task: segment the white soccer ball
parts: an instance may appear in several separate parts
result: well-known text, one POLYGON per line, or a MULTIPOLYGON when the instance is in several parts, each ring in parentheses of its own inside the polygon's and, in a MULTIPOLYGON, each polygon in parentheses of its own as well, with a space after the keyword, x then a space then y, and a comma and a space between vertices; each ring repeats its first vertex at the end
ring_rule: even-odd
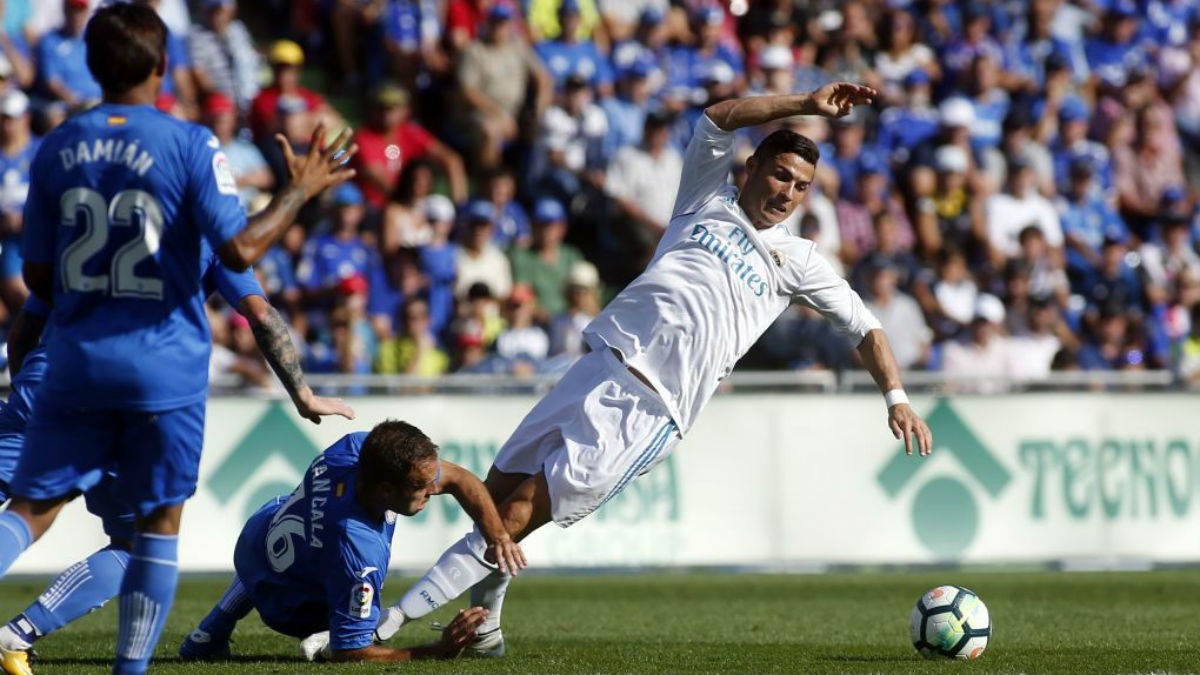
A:
POLYGON ((910 625, 912 642, 918 651, 927 658, 947 657, 968 660, 978 658, 984 651, 991 637, 992 629, 988 609, 979 596, 967 589, 951 585, 935 587, 919 598, 911 614, 910 625))

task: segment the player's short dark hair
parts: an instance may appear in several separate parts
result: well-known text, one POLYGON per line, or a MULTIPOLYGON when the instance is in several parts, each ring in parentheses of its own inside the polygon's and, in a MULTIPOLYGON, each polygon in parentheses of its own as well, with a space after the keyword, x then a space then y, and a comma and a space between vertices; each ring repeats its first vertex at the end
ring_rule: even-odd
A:
POLYGON ((363 443, 359 461, 360 475, 365 479, 371 481, 402 482, 408 479, 414 465, 422 461, 436 457, 438 446, 418 428, 406 422, 395 420, 386 420, 373 428, 363 443))
POLYGON ((98 9, 87 24, 84 38, 87 48, 87 64, 93 76, 106 94, 122 94, 145 81, 153 73, 164 68, 166 55, 167 28, 154 9, 141 4, 115 3, 98 9))
POLYGON ((780 129, 768 135, 757 147, 752 155, 757 161, 762 162, 768 161, 781 154, 796 154, 804 161, 816 167, 820 154, 818 147, 810 138, 789 129, 780 129))

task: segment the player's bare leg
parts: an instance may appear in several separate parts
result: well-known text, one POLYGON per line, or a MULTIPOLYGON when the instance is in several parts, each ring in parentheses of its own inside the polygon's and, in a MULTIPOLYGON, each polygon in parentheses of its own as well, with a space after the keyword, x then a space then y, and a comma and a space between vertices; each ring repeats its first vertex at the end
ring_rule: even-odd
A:
POLYGON ((62 497, 51 499, 33 500, 21 497, 14 497, 7 510, 10 513, 20 516, 25 522, 29 529, 31 536, 31 543, 37 541, 51 526, 64 506, 71 500, 72 495, 66 495, 62 497))

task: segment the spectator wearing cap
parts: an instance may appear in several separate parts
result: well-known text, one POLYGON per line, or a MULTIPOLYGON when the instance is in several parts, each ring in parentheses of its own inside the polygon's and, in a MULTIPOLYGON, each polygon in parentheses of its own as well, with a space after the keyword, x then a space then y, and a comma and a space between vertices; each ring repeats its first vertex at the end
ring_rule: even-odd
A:
POLYGON ((407 161, 424 160, 441 169, 450 183, 451 195, 456 202, 467 198, 467 181, 463 162, 460 156, 412 118, 409 92, 395 84, 383 84, 373 94, 368 122, 357 131, 355 138, 359 150, 352 162, 358 171, 358 182, 370 207, 381 210, 387 202, 387 196, 396 188, 402 168, 407 161))
POLYGON ((975 108, 971 101, 963 97, 956 96, 943 100, 938 107, 938 132, 915 146, 909 156, 909 164, 913 167, 936 167, 936 155, 940 148, 951 144, 965 152, 968 163, 967 173, 974 177, 976 167, 979 166, 971 140, 971 132, 976 120, 975 108))
POLYGON ((977 0, 971 0, 962 7, 962 29, 961 38, 953 41, 944 48, 941 55, 941 61, 948 83, 958 91, 963 91, 969 86, 971 66, 978 56, 984 55, 990 58, 993 63, 1002 63, 1004 58, 1003 48, 989 33, 992 23, 992 16, 986 4, 977 0))
POLYGON ((300 82, 300 73, 305 61, 304 51, 300 45, 290 40, 276 40, 267 51, 267 59, 272 71, 272 81, 270 85, 262 89, 254 99, 249 112, 249 127, 255 139, 261 143, 270 137, 272 131, 277 125, 276 117, 280 98, 285 96, 303 99, 307 111, 323 117, 330 126, 339 126, 340 118, 320 94, 302 86, 300 82))
MULTIPOLYGON (((668 30, 666 23, 666 3, 661 0, 649 0, 644 8, 634 15, 636 19, 636 28, 629 34, 613 36, 614 40, 610 52, 611 65, 618 77, 639 62, 652 66, 655 70, 655 76, 650 85, 656 94, 663 85, 666 71, 669 63, 668 30), (665 7, 657 7, 656 3, 661 3, 665 7)), ((620 0, 613 0, 612 4, 627 8, 636 6, 637 3, 620 0)))
POLYGON ((583 77, 589 87, 594 88, 602 98, 612 94, 613 76, 610 65, 593 41, 582 37, 582 21, 580 0, 560 0, 558 11, 558 20, 561 30, 557 37, 543 40, 535 45, 535 50, 553 79, 557 92, 562 90, 569 76, 583 77))
POLYGON ((636 261, 639 268, 644 266, 670 220, 682 171, 682 156, 669 144, 670 118, 656 114, 646 117, 642 143, 636 147, 626 147, 619 149, 606 170, 605 190, 615 203, 621 214, 632 226, 621 231, 632 230, 632 240, 640 242, 634 251, 624 250, 610 252, 636 261))
POLYGON ((219 92, 234 100, 241 112, 247 111, 259 90, 259 77, 260 59, 249 32, 237 15, 237 0, 203 0, 203 19, 200 25, 194 27, 188 36, 188 49, 199 94, 205 96, 210 93, 219 92))
POLYGON ((271 191, 275 184, 275 177, 261 151, 252 143, 237 136, 237 110, 233 101, 222 93, 211 93, 205 100, 203 106, 203 121, 213 132, 220 144, 220 148, 225 154, 239 191, 239 197, 244 207, 248 207, 253 199, 258 193, 271 191))
POLYGON ((1133 70, 1143 68, 1149 63, 1145 51, 1136 39, 1139 27, 1139 15, 1137 5, 1134 0, 1107 0, 1100 34, 1085 41, 1084 50, 1090 71, 1101 84, 1116 88, 1122 87, 1133 70))
POLYGON ((21 90, 12 88, 0 96, 0 297, 12 317, 19 311, 28 294, 22 275, 21 241, 23 229, 23 211, 30 184, 30 167, 39 144, 30 132, 29 113, 29 99, 21 90))
POLYGON ((1114 182, 1122 215, 1134 231, 1139 231, 1158 215, 1163 194, 1169 187, 1185 184, 1181 156, 1178 147, 1172 147, 1165 141, 1162 129, 1166 124, 1162 109, 1156 106, 1148 105, 1137 111, 1135 118, 1135 133, 1131 141, 1115 137, 1111 146, 1113 153, 1114 182))
POLYGON ((539 307, 536 294, 528 284, 516 283, 513 288, 507 307, 507 326, 498 336, 495 345, 497 355, 509 363, 513 374, 522 375, 530 375, 536 372, 549 354, 550 345, 549 338, 545 331, 538 323, 545 314, 539 307))
POLYGON ((323 303, 342 280, 357 276, 365 278, 369 271, 371 249, 362 239, 360 230, 365 214, 364 198, 361 191, 352 183, 345 183, 334 189, 331 200, 332 212, 327 232, 311 237, 303 248, 297 274, 298 281, 306 290, 312 303, 323 303))
POLYGON ((1058 105, 1058 135, 1051 148, 1054 165, 1055 183, 1063 193, 1070 184, 1070 170, 1077 160, 1091 163, 1093 176, 1097 181, 1092 185, 1102 194, 1107 193, 1113 188, 1113 175, 1112 164, 1109 152, 1103 145, 1088 138, 1088 131, 1090 115, 1087 104, 1077 96, 1067 96, 1058 105))
POLYGON ((454 205, 447 197, 439 194, 432 194, 424 202, 425 217, 431 232, 430 240, 418 248, 418 255, 421 271, 427 282, 426 296, 429 306, 430 326, 435 336, 440 336, 453 319, 455 298, 454 290, 457 277, 457 257, 455 248, 450 241, 450 236, 455 224, 456 216, 454 205))
MULTIPOLYGON (((915 228, 919 235, 923 256, 936 255, 946 244, 966 251, 978 248, 976 233, 982 231, 983 225, 981 204, 973 199, 972 187, 969 180, 970 164, 969 154, 957 145, 943 145, 936 150, 932 164, 935 172, 931 179, 914 180, 916 196, 915 228)), ((923 168, 914 172, 914 179, 927 176, 923 168)))
POLYGON ((898 271, 886 261, 880 260, 873 263, 868 274, 869 284, 869 294, 866 306, 879 320, 889 339, 898 365, 903 371, 920 367, 929 361, 932 332, 926 323, 919 304, 910 296, 898 290, 898 271))
POLYGON ((528 215, 523 207, 516 199, 517 183, 515 175, 511 169, 501 166, 487 172, 483 180, 481 199, 492 204, 494 211, 494 241, 499 248, 507 250, 515 246, 528 246, 531 238, 531 227, 528 215))
POLYGON ((913 15, 908 9, 894 8, 886 13, 880 26, 881 50, 875 54, 874 67, 881 80, 883 100, 893 105, 900 105, 907 100, 911 103, 910 83, 909 78, 919 72, 925 76, 925 82, 929 82, 931 75, 940 75, 940 68, 933 50, 927 45, 917 40, 916 23, 913 15))
MULTIPOLYGON (((168 26, 167 43, 167 63, 170 70, 163 80, 161 93, 173 97, 180 109, 191 119, 195 119, 198 104, 186 39, 168 26)), ((138 3, 149 6, 162 16, 163 12, 161 0, 134 0, 138 3)))
POLYGON ((380 345, 376 368, 377 372, 384 374, 404 374, 425 377, 431 377, 443 374, 448 370, 450 363, 449 356, 439 348, 430 320, 430 309, 426 301, 418 296, 405 300, 403 307, 403 321, 399 337, 387 340, 380 345))
POLYGON ((37 46, 34 55, 40 92, 51 101, 57 101, 73 107, 101 98, 102 93, 100 86, 92 76, 86 61, 86 46, 84 42, 84 32, 90 12, 88 0, 63 0, 64 21, 61 26, 43 36, 37 46))
POLYGON ((651 78, 658 72, 653 63, 641 59, 622 71, 617 81, 616 95, 603 98, 599 104, 605 115, 609 131, 605 141, 606 153, 610 156, 621 148, 640 145, 642 139, 643 129, 651 104, 651 78))
POLYGON ((1063 234, 1058 214, 1052 203, 1038 192, 1035 174, 1030 166, 1017 158, 1009 158, 1008 177, 1005 191, 988 197, 984 206, 988 238, 997 267, 1002 266, 1003 259, 1017 254, 1020 247, 1018 236, 1025 227, 1033 225, 1040 229, 1050 247, 1060 251, 1063 245, 1063 234))
POLYGON ((491 292, 500 297, 508 297, 512 287, 511 267, 507 258, 494 241, 495 221, 495 209, 492 203, 482 200, 475 200, 468 206, 460 242, 456 250, 457 280, 455 286, 455 295, 461 299, 465 299, 468 291, 476 284, 485 284, 491 292))
POLYGON ((277 99, 275 118, 276 126, 270 135, 257 141, 257 145, 271 168, 277 185, 283 185, 290 179, 285 157, 278 142, 274 139, 274 134, 281 134, 287 139, 296 153, 304 153, 308 151, 312 136, 317 120, 315 116, 309 112, 307 104, 303 98, 285 95, 277 99))
POLYGON ((433 195, 435 176, 430 164, 421 160, 416 160, 406 164, 402 170, 396 187, 390 196, 382 217, 380 248, 383 253, 388 255, 402 248, 414 248, 430 241, 432 234, 426 215, 424 202, 433 195))
POLYGON ((722 6, 714 4, 702 4, 691 16, 691 26, 696 41, 692 44, 680 44, 669 51, 668 86, 680 85, 695 89, 704 86, 704 79, 714 72, 714 64, 721 63, 732 71, 734 77, 731 83, 734 90, 741 91, 745 85, 744 63, 740 53, 723 42, 721 38, 726 19, 726 11, 722 6))
POLYGON ((1100 267, 1103 244, 1106 238, 1125 239, 1128 235, 1125 224, 1096 189, 1094 164, 1086 158, 1078 158, 1071 164, 1064 196, 1059 198, 1057 206, 1064 235, 1066 270, 1073 284, 1077 287, 1100 267))
POLYGON ((565 308, 564 293, 568 276, 573 265, 585 259, 575 247, 563 242, 567 227, 565 210, 559 202, 548 197, 537 200, 534 211, 532 241, 530 246, 513 248, 509 253, 514 283, 527 283, 536 294, 538 304, 548 317, 562 312, 565 308))
POLYGON ((538 136, 538 149, 537 162, 532 170, 542 192, 549 192, 566 200, 581 190, 581 179, 585 172, 598 172, 604 168, 608 122, 602 108, 593 101, 591 90, 582 78, 572 75, 567 81, 558 105, 553 106, 546 110, 541 121, 541 130, 538 136))
POLYGON ((885 109, 880 115, 877 130, 877 145, 893 163, 900 165, 908 161, 911 150, 937 134, 939 126, 938 111, 931 106, 931 86, 929 74, 924 69, 913 69, 904 79, 900 103, 885 109))
POLYGON ((790 94, 796 92, 795 77, 795 59, 792 48, 781 44, 768 44, 758 54, 758 69, 761 75, 753 90, 754 95, 771 95, 790 94))
POLYGON ((587 262, 581 262, 573 266, 568 276, 566 296, 566 310, 552 319, 550 326, 550 354, 556 356, 565 356, 570 362, 584 354, 583 330, 598 314, 601 308, 600 297, 600 278, 596 267, 587 262))
POLYGON ((1009 389, 1009 383, 1003 379, 1011 376, 1011 360, 1007 348, 1007 337, 1002 333, 1006 312, 1002 301, 994 295, 980 294, 974 305, 967 338, 961 341, 948 341, 943 348, 941 371, 953 381, 953 390, 980 393, 1003 393, 1009 389))
POLYGON ((467 44, 459 60, 456 73, 461 104, 454 107, 459 117, 458 125, 470 140, 478 168, 489 169, 497 165, 507 144, 515 140, 519 131, 517 118, 525 103, 530 79, 536 83, 536 110, 539 114, 549 106, 553 92, 553 81, 538 57, 516 32, 514 25, 515 11, 507 4, 498 1, 488 10, 486 28, 481 39, 467 44))

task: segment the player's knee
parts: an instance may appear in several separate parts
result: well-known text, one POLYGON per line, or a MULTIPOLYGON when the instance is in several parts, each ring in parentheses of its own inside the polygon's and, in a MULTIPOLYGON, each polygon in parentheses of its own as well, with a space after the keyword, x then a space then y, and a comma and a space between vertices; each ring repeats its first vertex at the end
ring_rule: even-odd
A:
POLYGON ((21 497, 14 497, 9 506, 8 510, 22 518, 28 526, 35 542, 50 528, 64 504, 70 500, 70 495, 51 499, 32 499, 21 497))
POLYGON ((136 530, 142 533, 162 535, 175 535, 179 534, 182 505, 171 505, 156 508, 144 516, 138 518, 136 525, 136 530))

